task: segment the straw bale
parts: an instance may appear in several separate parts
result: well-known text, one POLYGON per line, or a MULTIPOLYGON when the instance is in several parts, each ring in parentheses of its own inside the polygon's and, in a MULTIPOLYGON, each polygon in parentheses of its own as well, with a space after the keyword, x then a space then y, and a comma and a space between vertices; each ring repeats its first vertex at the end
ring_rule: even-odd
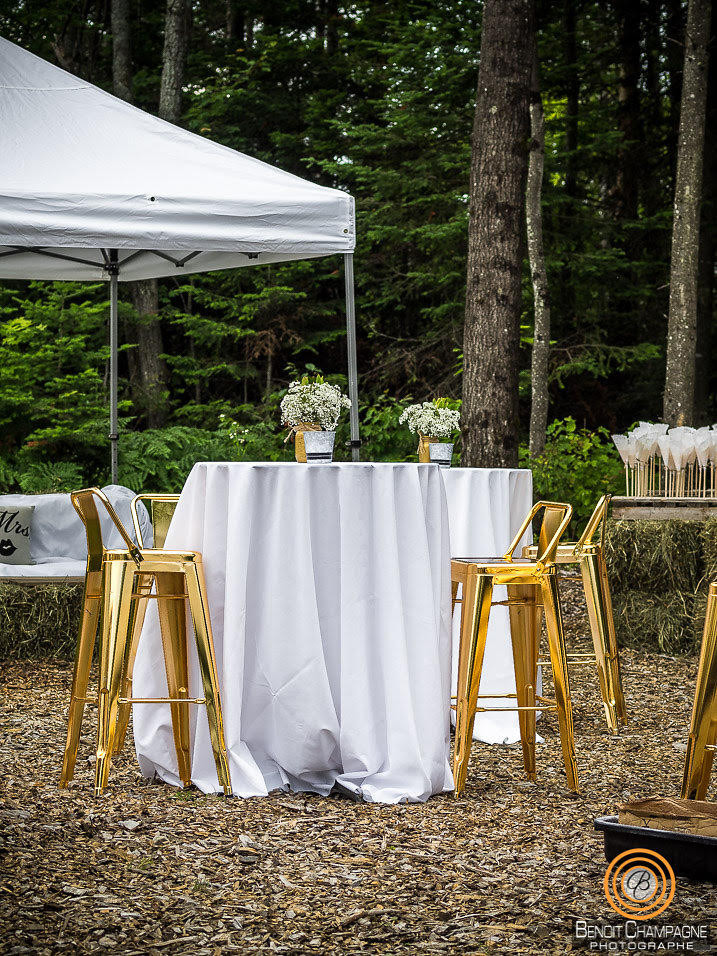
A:
POLYGON ((701 532, 705 579, 709 581, 717 577, 717 518, 709 518, 703 523, 701 532))
POLYGON ((661 594, 650 593, 643 590, 621 591, 612 598, 616 633, 619 644, 648 647, 671 653, 692 650, 695 645, 695 633, 694 614, 695 596, 692 592, 668 591, 661 594))
POLYGON ((73 657, 80 620, 83 591, 83 586, 78 584, 19 584, 0 581, 0 660, 41 659, 53 658, 67 661, 73 657))
POLYGON ((703 574, 703 539, 701 523, 674 519, 665 521, 657 520, 610 520, 607 525, 605 541, 605 554, 613 593, 641 590, 657 594, 672 591, 694 592, 703 574))

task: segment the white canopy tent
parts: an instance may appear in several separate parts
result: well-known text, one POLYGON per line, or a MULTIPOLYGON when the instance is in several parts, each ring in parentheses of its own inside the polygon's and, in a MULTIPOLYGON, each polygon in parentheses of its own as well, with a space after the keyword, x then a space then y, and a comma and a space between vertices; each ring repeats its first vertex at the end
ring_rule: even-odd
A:
POLYGON ((358 403, 353 274, 355 219, 353 198, 342 191, 319 186, 175 126, 136 108, 0 37, 0 125, 3 147, 0 151, 0 279, 108 280, 110 289, 110 430, 112 481, 117 482, 117 283, 128 281, 342 254, 344 263, 352 457, 359 459, 358 403))

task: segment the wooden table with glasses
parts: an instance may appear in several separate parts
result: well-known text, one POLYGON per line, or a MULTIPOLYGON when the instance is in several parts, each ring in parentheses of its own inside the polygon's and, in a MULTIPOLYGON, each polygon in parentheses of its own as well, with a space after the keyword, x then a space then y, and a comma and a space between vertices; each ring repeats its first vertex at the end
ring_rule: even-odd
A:
MULTIPOLYGON (((502 552, 529 506, 530 473, 483 469, 442 470, 432 464, 391 464, 197 463, 185 485, 164 546, 197 549, 204 557, 233 790, 239 796, 262 795, 279 786, 328 793, 336 783, 371 802, 415 801, 452 788, 449 755, 451 637, 449 513, 459 541, 502 552)), ((179 784, 168 705, 148 704, 134 707, 134 739, 143 772, 179 784)), ((149 613, 133 676, 135 694, 148 697, 164 694, 164 675, 157 621, 149 613)), ((219 791, 204 713, 199 707, 192 723, 192 780, 204 792, 219 791)), ((498 661, 510 643, 497 627, 498 661)), ((190 694, 198 683, 197 663, 190 660, 190 694)))

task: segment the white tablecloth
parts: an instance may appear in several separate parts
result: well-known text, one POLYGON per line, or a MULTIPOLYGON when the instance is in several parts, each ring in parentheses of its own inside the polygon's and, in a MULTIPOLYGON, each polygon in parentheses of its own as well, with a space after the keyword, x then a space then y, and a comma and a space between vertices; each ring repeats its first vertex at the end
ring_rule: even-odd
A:
MULTIPOLYGON (((372 801, 422 800, 453 785, 449 764, 450 628, 450 552, 444 483, 438 466, 407 464, 342 464, 311 466, 292 464, 198 463, 187 480, 166 540, 166 548, 191 548, 203 552, 221 689, 233 792, 241 796, 262 795, 281 785, 327 793, 337 781, 372 801)), ((142 771, 178 785, 168 704, 134 706, 134 738, 142 771)), ((136 696, 162 696, 167 691, 155 609, 150 607, 136 662, 134 689, 136 696)), ((198 706, 193 731, 193 782, 206 793, 218 790, 204 707, 198 706)), ((190 655, 190 694, 200 693, 196 654, 190 655)))
MULTIPOLYGON (((500 556, 505 552, 532 505, 532 472, 524 469, 453 468, 442 472, 447 494, 450 530, 451 554, 456 557, 475 557, 500 556)), ((496 606, 491 611, 484 661, 480 693, 489 694, 495 691, 510 693, 515 691, 508 607, 496 606)), ((473 737, 490 743, 512 742, 520 739, 517 712, 491 712, 477 715, 473 737)), ((455 693, 460 622, 460 604, 453 621, 453 656, 452 693, 455 693)), ((504 600, 507 596, 505 587, 496 587, 493 600, 504 600)), ((507 700, 480 701, 485 706, 515 703, 507 700)), ((522 543, 529 544, 529 533, 522 543)))

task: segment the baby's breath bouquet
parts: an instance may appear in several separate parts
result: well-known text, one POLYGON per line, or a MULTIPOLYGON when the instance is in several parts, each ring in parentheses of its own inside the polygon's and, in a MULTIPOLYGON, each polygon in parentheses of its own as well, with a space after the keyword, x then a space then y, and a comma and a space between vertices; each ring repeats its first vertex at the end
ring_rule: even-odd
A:
POLYGON ((412 433, 437 439, 448 439, 459 426, 460 422, 460 412, 448 406, 448 399, 438 399, 431 402, 425 402, 408 406, 401 415, 399 420, 399 424, 407 424, 412 433))
POLYGON ((407 424, 411 432, 419 436, 418 456, 419 462, 430 462, 430 445, 446 442, 440 446, 445 452, 446 459, 449 464, 452 453, 451 435, 460 425, 460 411, 450 407, 450 399, 440 398, 433 401, 410 405, 404 410, 399 419, 399 424, 407 424))
POLYGON ((325 381, 321 375, 311 379, 305 375, 301 380, 292 382, 280 404, 283 423, 294 431, 307 425, 317 426, 322 429, 331 431, 335 430, 342 410, 351 406, 349 398, 342 393, 340 388, 325 381))

